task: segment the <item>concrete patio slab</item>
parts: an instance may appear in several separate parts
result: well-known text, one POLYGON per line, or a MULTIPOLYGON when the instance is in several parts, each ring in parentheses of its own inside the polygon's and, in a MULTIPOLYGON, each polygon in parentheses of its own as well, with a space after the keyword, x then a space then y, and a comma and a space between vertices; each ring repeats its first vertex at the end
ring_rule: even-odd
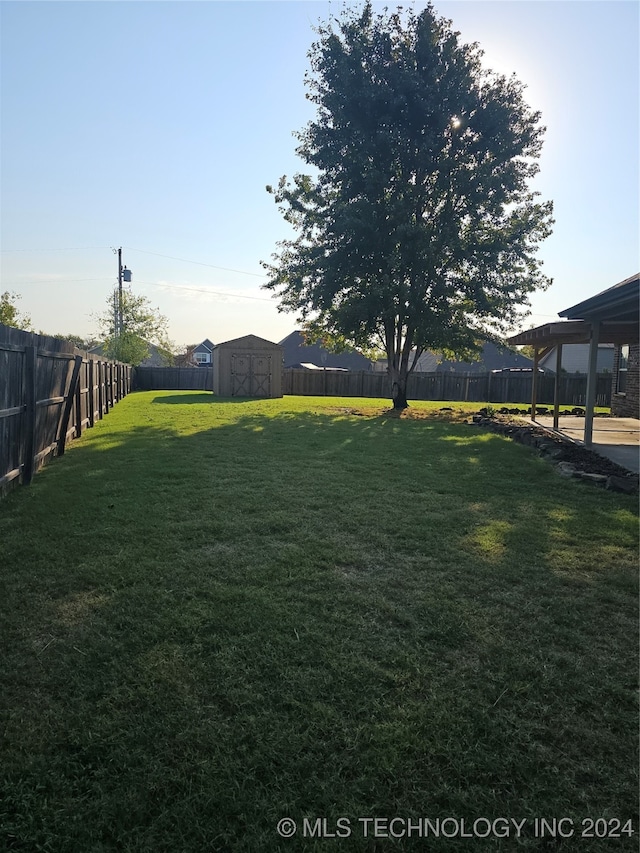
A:
MULTIPOLYGON (((635 473, 640 471, 640 420, 632 418, 601 418, 595 417, 593 421, 593 443, 590 449, 635 473)), ((585 418, 571 416, 559 418, 559 433, 578 444, 583 445, 583 441, 585 418)), ((536 417, 535 423, 553 432, 553 416, 542 415, 536 417)))

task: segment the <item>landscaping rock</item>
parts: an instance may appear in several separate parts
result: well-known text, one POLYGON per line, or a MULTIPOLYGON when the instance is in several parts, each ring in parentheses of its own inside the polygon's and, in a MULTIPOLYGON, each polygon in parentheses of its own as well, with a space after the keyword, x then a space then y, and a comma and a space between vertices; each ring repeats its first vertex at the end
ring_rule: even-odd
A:
MULTIPOLYGON (((473 424, 538 449, 540 457, 554 463, 560 475, 567 478, 576 478, 597 485, 606 485, 607 489, 633 494, 639 491, 638 474, 633 474, 613 461, 577 444, 559 437, 552 436, 544 429, 534 423, 525 423, 506 416, 512 411, 519 411, 504 407, 490 417, 483 414, 488 409, 480 410, 473 418, 473 424)), ((578 415, 584 413, 584 409, 576 408, 571 413, 578 415)))
POLYGON ((631 477, 622 477, 611 475, 606 480, 606 489, 627 494, 634 494, 638 489, 638 483, 637 478, 631 477))
POLYGON ((560 445, 556 445, 544 451, 544 457, 558 462, 564 460, 569 461, 565 459, 565 448, 560 445))
POLYGON ((604 485, 607 481, 607 476, 605 475, 580 471, 576 472, 576 474, 579 478, 590 482, 595 484, 604 485))
POLYGON ((568 462, 560 462, 557 466, 557 470, 560 475, 566 478, 573 478, 577 473, 577 469, 572 463, 568 462))

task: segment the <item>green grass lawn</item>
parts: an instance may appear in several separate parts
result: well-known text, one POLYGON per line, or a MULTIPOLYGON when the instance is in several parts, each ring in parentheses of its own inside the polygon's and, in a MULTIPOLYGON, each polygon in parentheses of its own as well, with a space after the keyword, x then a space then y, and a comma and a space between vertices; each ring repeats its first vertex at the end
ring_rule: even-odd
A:
POLYGON ((415 403, 406 417, 391 416, 386 401, 295 397, 269 401, 218 401, 206 394, 155 391, 131 395, 34 479, 0 503, 0 735, 0 850, 60 853, 224 853, 234 851, 581 851, 637 850, 637 499, 561 478, 528 448, 460 422, 460 403, 448 421, 440 403, 415 403), (357 821, 364 818, 464 819, 468 828, 477 818, 526 820, 519 837, 463 838, 449 822, 446 837, 424 839, 400 821, 390 827, 357 821), (571 818, 574 837, 554 840, 535 837, 535 818, 571 818), (589 817, 613 833, 632 818, 635 835, 605 840, 581 836, 589 817), (339 825, 346 838, 304 838, 305 822, 325 817, 327 834, 339 825), (280 838, 275 825, 285 816, 299 824, 293 839, 280 838))

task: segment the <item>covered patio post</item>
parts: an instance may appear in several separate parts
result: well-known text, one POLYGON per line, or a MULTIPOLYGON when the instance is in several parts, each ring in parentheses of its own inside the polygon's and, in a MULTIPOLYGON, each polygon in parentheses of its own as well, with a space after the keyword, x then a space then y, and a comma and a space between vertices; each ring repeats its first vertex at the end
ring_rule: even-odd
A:
POLYGON ((591 323, 590 339, 589 344, 589 356, 585 410, 584 443, 586 447, 591 447, 592 443, 593 423, 594 409, 596 396, 597 374, 597 360, 600 331, 600 320, 594 319, 591 323))
POLYGON ((534 359, 532 381, 531 414, 531 420, 535 421, 536 416, 537 394, 538 373, 538 369, 540 357, 540 351, 538 347, 534 347, 534 359))
POLYGON ((562 343, 558 343, 556 349, 556 367, 554 385, 554 404, 553 427, 557 431, 559 427, 559 404, 560 397, 559 392, 562 356, 562 343))

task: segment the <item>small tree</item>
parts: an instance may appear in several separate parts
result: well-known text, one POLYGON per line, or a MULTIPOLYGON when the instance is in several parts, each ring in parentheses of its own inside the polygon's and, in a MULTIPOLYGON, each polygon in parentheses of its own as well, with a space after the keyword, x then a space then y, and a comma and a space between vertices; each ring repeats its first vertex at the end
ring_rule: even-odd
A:
POLYGON ((298 311, 308 335, 361 349, 382 348, 386 353, 394 408, 405 408, 408 376, 425 348, 433 348, 449 356, 468 357, 479 350, 481 339, 499 340, 521 317, 531 291, 550 285, 535 257, 539 242, 551 233, 552 203, 538 203, 526 184, 537 172, 544 128, 539 126, 540 115, 526 106, 519 81, 482 70, 479 46, 461 44, 449 21, 437 17, 430 5, 421 13, 373 15, 370 2, 360 11, 346 10, 339 21, 318 26, 319 39, 310 49, 309 99, 318 106, 317 118, 298 134, 298 155, 317 170, 317 178, 298 173, 290 184, 284 176, 276 189, 267 187, 299 236, 281 242, 271 264, 263 263, 270 277, 265 287, 278 292, 281 311, 298 311))
POLYGON ((116 329, 116 314, 113 303, 117 304, 117 292, 107 299, 108 310, 97 318, 102 333, 105 339, 104 353, 111 358, 134 365, 140 364, 150 353, 149 344, 154 344, 169 363, 172 359, 172 345, 168 337, 167 328, 168 320, 154 308, 146 297, 137 295, 125 288, 122 292, 122 306, 123 328, 119 335, 116 329))
POLYGON ((174 362, 176 366, 185 367, 194 367, 198 365, 194 357, 194 352, 198 344, 188 344, 183 347, 182 351, 174 355, 174 362))
POLYGON ((0 295, 0 324, 28 331, 32 331, 31 324, 31 319, 28 315, 20 313, 15 302, 21 298, 19 294, 6 291, 0 295))
MULTIPOLYGON (((79 349, 84 350, 88 350, 100 343, 100 341, 92 337, 72 334, 62 334, 58 333, 51 336, 57 339, 68 341, 74 344, 79 349)), ((41 330, 38 334, 47 335, 47 332, 41 330)))

